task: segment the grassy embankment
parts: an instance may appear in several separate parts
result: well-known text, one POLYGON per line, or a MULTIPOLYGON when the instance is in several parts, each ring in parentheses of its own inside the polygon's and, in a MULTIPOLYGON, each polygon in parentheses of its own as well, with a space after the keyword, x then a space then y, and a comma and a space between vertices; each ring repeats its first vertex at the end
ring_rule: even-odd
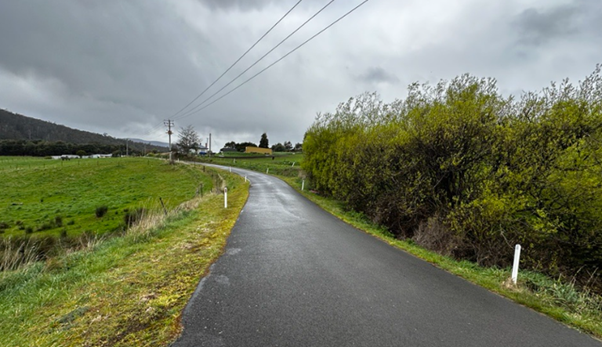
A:
MULTIPOLYGON (((115 235, 93 239, 82 250, 69 252, 14 270, 0 273, 0 346, 160 346, 169 344, 180 332, 179 316, 182 310, 208 267, 221 253, 229 233, 248 195, 248 186, 239 176, 207 169, 206 175, 197 167, 178 165, 172 167, 160 161, 153 161, 144 171, 150 180, 155 176, 170 176, 167 180, 172 186, 177 177, 190 170, 190 179, 195 187, 200 177, 210 186, 212 177, 222 177, 229 190, 229 209, 223 209, 223 194, 210 193, 195 197, 195 191, 182 203, 171 202, 167 217, 162 210, 150 210, 134 225, 126 231, 115 235)), ((125 182, 139 174, 140 169, 127 174, 122 171, 121 180, 125 182)), ((138 164, 136 159, 121 159, 124 166, 138 164)))
POLYGON ((303 175, 299 165, 303 158, 302 153, 291 156, 277 156, 273 161, 269 158, 247 160, 239 159, 216 158, 212 161, 217 164, 234 166, 264 172, 270 167, 269 173, 282 179, 310 200, 337 217, 355 227, 383 240, 393 246, 408 252, 462 278, 506 297, 514 301, 546 314, 561 322, 602 339, 602 298, 587 291, 580 290, 573 283, 558 279, 553 279, 535 272, 520 270, 518 284, 514 286, 509 280, 511 273, 511 268, 482 267, 473 262, 461 261, 435 253, 415 244, 412 240, 399 240, 383 227, 373 223, 362 214, 349 210, 342 203, 310 191, 312 187, 309 181, 305 181, 305 190, 301 191, 303 175), (294 167, 290 167, 292 160, 296 163, 294 167))

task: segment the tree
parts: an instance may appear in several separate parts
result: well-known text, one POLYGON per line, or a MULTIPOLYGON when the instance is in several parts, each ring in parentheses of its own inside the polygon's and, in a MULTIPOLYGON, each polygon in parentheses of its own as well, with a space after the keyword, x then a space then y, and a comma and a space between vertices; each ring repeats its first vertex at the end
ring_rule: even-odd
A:
POLYGON ((259 145, 260 148, 269 148, 269 143, 268 138, 266 133, 263 133, 260 140, 259 145))
POLYGON ((285 147, 285 151, 291 151, 293 148, 292 143, 289 141, 285 141, 283 146, 285 147))
POLYGON ((298 152, 302 151, 302 144, 300 143, 296 143, 294 147, 294 151, 298 152))
POLYGON ((179 137, 178 141, 176 145, 179 151, 184 154, 189 155, 192 150, 199 150, 199 145, 200 139, 197 133, 194 129, 192 125, 189 125, 185 128, 181 128, 179 132, 179 137))
POLYGON ((81 158, 86 155, 86 152, 83 150, 79 150, 76 152, 77 153, 75 154, 81 158))
POLYGON ((272 150, 275 152, 284 152, 286 151, 286 147, 281 143, 278 143, 272 146, 272 150))

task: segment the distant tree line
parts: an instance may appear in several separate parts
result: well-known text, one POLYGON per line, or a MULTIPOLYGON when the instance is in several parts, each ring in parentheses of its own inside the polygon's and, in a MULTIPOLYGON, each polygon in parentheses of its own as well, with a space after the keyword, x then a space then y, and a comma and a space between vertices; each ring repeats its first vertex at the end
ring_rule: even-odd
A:
MULTIPOLYGON (((269 142, 266 132, 261 135, 259 147, 256 143, 248 142, 237 143, 234 141, 227 142, 223 147, 226 148, 235 149, 240 152, 244 152, 246 147, 252 147, 269 148, 269 142)), ((293 151, 298 152, 302 150, 302 143, 297 143, 294 147, 290 141, 285 141, 283 145, 281 142, 271 146, 271 149, 275 152, 291 152, 293 151)))
POLYGON ((517 98, 501 96, 493 79, 478 79, 467 74, 434 86, 417 84, 410 85, 407 99, 385 104, 375 94, 364 94, 339 105, 335 113, 320 114, 305 134, 303 166, 316 190, 344 201, 349 206, 383 225, 400 238, 409 238, 426 247, 457 258, 472 260, 485 265, 507 266, 511 264, 514 244, 523 244, 522 265, 554 275, 574 276, 579 280, 602 291, 600 272, 602 265, 602 82, 599 65, 594 73, 575 86, 567 81, 552 85, 539 93, 528 92, 517 98))
POLYGON ((275 152, 298 152, 302 151, 302 144, 300 143, 296 143, 294 147, 290 141, 286 141, 282 144, 283 143, 278 143, 272 146, 271 149, 275 152))
MULTIPOLYGON (((67 154, 80 155, 105 154, 126 155, 126 149, 125 144, 119 146, 100 144, 76 144, 59 141, 54 142, 38 140, 37 141, 19 140, 0 140, 0 156, 53 156, 67 154)), ((129 148, 128 155, 141 155, 142 151, 129 148)))

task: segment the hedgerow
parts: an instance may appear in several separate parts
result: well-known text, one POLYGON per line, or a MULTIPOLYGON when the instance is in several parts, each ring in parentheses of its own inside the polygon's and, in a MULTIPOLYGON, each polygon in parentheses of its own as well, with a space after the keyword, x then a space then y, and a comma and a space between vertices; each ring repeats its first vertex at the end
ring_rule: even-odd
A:
POLYGON ((517 97, 504 97, 499 91, 494 80, 465 75, 433 85, 412 83, 405 99, 386 104, 375 94, 364 94, 340 104, 334 113, 319 114, 305 135, 303 167, 316 190, 343 201, 349 206, 383 225, 400 238, 410 238, 427 247, 457 258, 473 260, 483 265, 509 266, 516 242, 524 246, 522 265, 555 276, 568 276, 601 292, 602 285, 598 271, 602 261, 602 80, 599 65, 593 73, 575 86, 566 80, 537 92, 527 92, 517 97))

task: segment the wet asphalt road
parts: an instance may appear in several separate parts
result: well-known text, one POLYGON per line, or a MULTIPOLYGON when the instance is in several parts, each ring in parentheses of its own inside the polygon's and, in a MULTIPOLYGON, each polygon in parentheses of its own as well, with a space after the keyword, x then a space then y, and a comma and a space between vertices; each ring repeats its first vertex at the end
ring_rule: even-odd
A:
POLYGON ((258 173, 232 169, 249 177, 252 183, 249 199, 230 236, 224 255, 211 267, 209 275, 202 280, 183 314, 184 333, 173 346, 488 346, 602 346, 599 341, 436 268, 348 225, 320 209, 278 179, 258 173))

